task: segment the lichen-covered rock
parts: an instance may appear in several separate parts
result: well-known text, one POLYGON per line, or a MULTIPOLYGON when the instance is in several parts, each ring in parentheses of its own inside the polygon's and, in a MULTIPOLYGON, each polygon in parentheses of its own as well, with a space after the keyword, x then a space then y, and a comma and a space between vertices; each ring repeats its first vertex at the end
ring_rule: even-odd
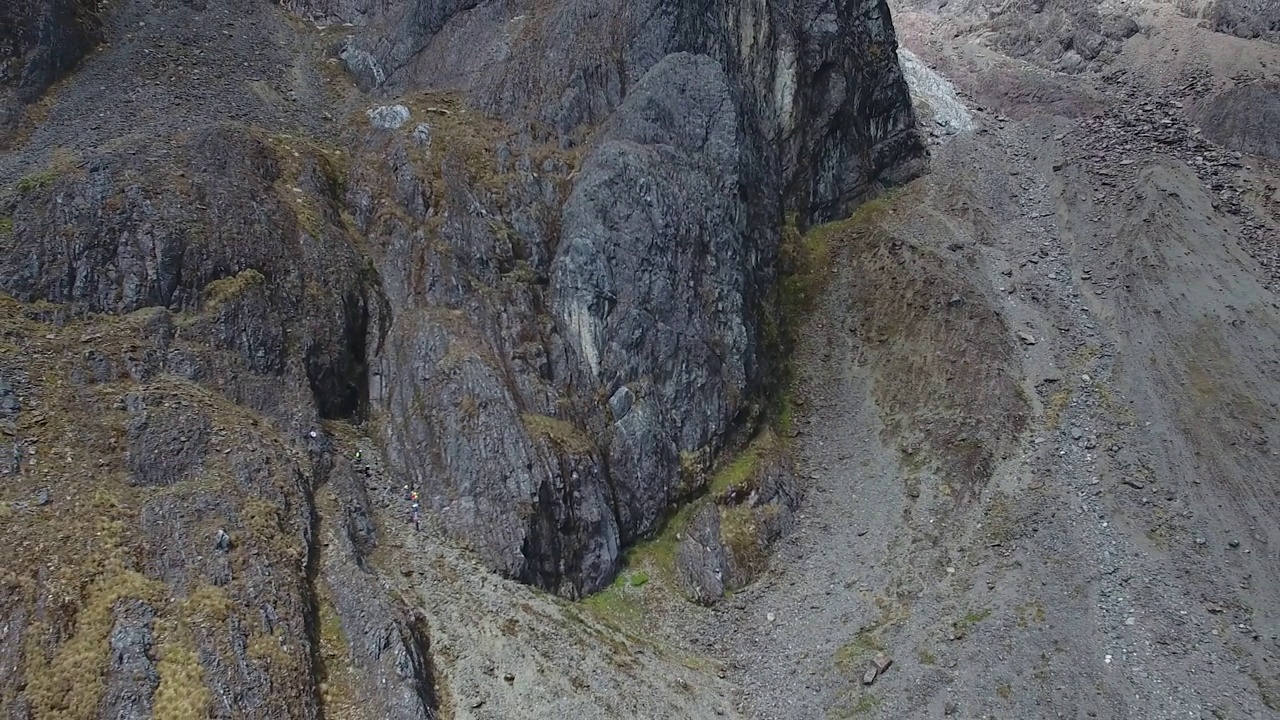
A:
MULTIPOLYGON (((174 141, 181 166, 138 157, 127 144, 85 160, 36 171, 0 199, 5 228, 0 235, 0 374, 22 391, 23 413, 9 412, 15 435, 3 434, 4 469, 29 471, 7 479, 6 494, 37 499, 9 506, 0 541, 19 550, 5 569, 22 592, 7 595, 2 613, 17 638, 0 648, 0 662, 15 670, 4 710, 29 707, 36 717, 151 717, 191 711, 212 717, 315 718, 321 714, 316 639, 314 493, 331 467, 322 418, 356 418, 366 402, 365 345, 377 346, 383 308, 379 290, 337 213, 331 158, 316 147, 233 127, 202 128, 174 141), (134 600, 154 610, 154 618, 139 620, 134 600), (26 398, 40 411, 27 422, 26 398), (148 641, 144 626, 165 628, 148 641), (159 684, 143 666, 152 660, 159 684)), ((378 646, 408 690, 389 717, 430 717, 435 708, 424 635, 366 583, 360 586, 364 621, 390 630, 406 647, 398 656, 385 642, 378 646)), ((386 682, 369 682, 370 702, 393 695, 386 682)))
POLYGON ((356 25, 341 52, 362 59, 356 77, 366 78, 365 67, 390 68, 378 84, 397 91, 413 88, 461 88, 476 106, 522 125, 533 119, 557 143, 579 143, 608 118, 637 83, 662 58, 681 51, 715 58, 724 70, 753 156, 748 162, 761 170, 775 164, 782 172, 781 185, 760 188, 761 195, 784 192, 789 206, 799 209, 805 221, 838 218, 881 182, 899 182, 920 170, 923 149, 914 131, 911 104, 897 64, 896 42, 887 4, 881 0, 775 0, 766 4, 740 0, 711 4, 698 0, 642 0, 638 2, 565 0, 533 8, 464 1, 420 0, 383 6, 336 0, 293 0, 289 6, 302 14, 356 25))
POLYGON ((393 319, 384 350, 371 366, 371 406, 382 418, 391 466, 415 482, 450 533, 503 573, 573 596, 599 588, 615 573, 622 547, 655 531, 676 505, 701 491, 707 468, 734 432, 751 427, 775 378, 776 352, 763 335, 778 311, 769 301, 785 214, 794 210, 801 224, 836 218, 881 184, 903 179, 920 169, 922 155, 885 5, 878 2, 788 2, 703 9, 695 3, 652 1, 605 12, 573 0, 538 8, 537 21, 493 5, 420 3, 379 10, 340 3, 297 4, 300 10, 357 25, 342 52, 369 52, 387 72, 384 90, 459 87, 465 97, 405 94, 402 101, 415 117, 434 114, 428 137, 403 129, 387 138, 363 139, 346 193, 349 213, 378 250, 379 270, 393 319))
POLYGON ((789 456, 772 431, 765 431, 751 443, 729 470, 721 469, 717 489, 694 514, 683 531, 677 554, 676 573, 681 590, 693 601, 710 606, 726 592, 737 590, 752 582, 766 568, 769 548, 790 529, 799 498, 789 456), (723 473, 731 473, 738 473, 726 478, 723 473))
POLYGON ((590 441, 569 422, 534 413, 522 413, 499 370, 477 346, 467 344, 468 332, 449 329, 446 319, 421 316, 416 335, 404 337, 394 330, 388 341, 388 363, 413 373, 413 379, 393 384, 390 392, 388 442, 393 449, 392 466, 416 486, 425 489, 427 502, 437 510, 443 525, 502 573, 571 595, 596 587, 614 574, 620 555, 617 522, 599 461, 590 441))
POLYGON ((701 506, 691 518, 689 524, 685 529, 676 556, 676 577, 682 591, 692 600, 701 604, 710 605, 720 599, 726 591, 729 560, 721 538, 720 511, 716 505, 708 503, 701 506))

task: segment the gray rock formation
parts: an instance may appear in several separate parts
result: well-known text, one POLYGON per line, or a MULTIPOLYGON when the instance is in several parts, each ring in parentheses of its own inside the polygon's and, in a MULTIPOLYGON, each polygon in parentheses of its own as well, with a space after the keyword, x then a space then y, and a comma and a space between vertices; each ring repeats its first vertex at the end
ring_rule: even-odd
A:
POLYGON ((734 432, 750 429, 769 386, 778 348, 768 347, 762 331, 778 310, 770 303, 784 214, 794 209, 801 224, 835 218, 880 184, 900 180, 919 170, 922 154, 883 3, 788 3, 700 10, 689 3, 654 2, 605 15, 568 1, 544 9, 538 23, 488 5, 419 3, 369 15, 341 3, 310 6, 315 15, 359 25, 341 52, 359 48, 388 72, 382 89, 461 88, 471 103, 505 121, 482 134, 459 137, 462 109, 415 105, 411 126, 445 112, 428 132, 370 142, 378 158, 357 169, 346 196, 352 217, 382 250, 379 269, 394 317, 385 352, 374 360, 373 408, 384 416, 391 466, 419 484, 444 526, 501 572, 575 597, 610 580, 624 546, 655 531, 676 504, 700 491, 708 468, 734 432), (394 199, 399 217, 375 210, 379 195, 394 199), (407 217, 436 224, 434 244, 407 217), (512 37, 493 30, 512 24, 526 28, 512 37))
POLYGON ((23 106, 35 100, 52 84, 73 68, 100 38, 100 24, 96 15, 98 0, 42 0, 38 2, 12 2, 0 7, 0 149, 7 145, 20 120, 23 106))
POLYGON ((388 594, 368 591, 382 582, 368 562, 368 556, 377 544, 377 530, 371 521, 372 509, 363 482, 345 458, 337 457, 328 476, 329 486, 335 493, 343 509, 335 537, 342 550, 322 557, 320 574, 348 645, 351 663, 362 680, 354 689, 359 704, 372 710, 372 716, 415 720, 434 720, 439 703, 434 686, 427 632, 420 616, 392 601, 388 594))
POLYGON ((1215 0, 1208 5, 1206 16, 1215 30, 1244 38, 1260 38, 1275 42, 1280 42, 1280 6, 1269 0, 1215 0))
POLYGON ((1194 119, 1208 138, 1228 149, 1280 160, 1280 82, 1257 82, 1242 84, 1203 100, 1193 110, 1194 119))
POLYGON ((152 659, 154 610, 146 603, 136 600, 128 600, 120 602, 115 611, 115 624, 110 635, 111 660, 106 677, 107 687, 98 716, 112 720, 145 720, 152 717, 154 695, 159 683, 159 675, 152 659))
MULTIPOLYGON (((594 3, 572 0, 526 7, 470 0, 381 3, 294 0, 285 9, 323 23, 352 22, 350 37, 313 31, 259 0, 199 0, 170 7, 129 0, 102 12, 103 49, 66 77, 96 37, 95 6, 40 0, 0 11, 1 104, 28 103, 63 75, 45 120, 0 160, 0 412, 5 470, 21 503, 6 503, 0 545, 22 549, 10 577, 0 577, 0 715, 166 715, 170 677, 195 678, 190 703, 211 716, 319 718, 329 703, 352 702, 382 717, 433 718, 438 706, 425 619, 403 604, 372 562, 381 532, 362 480, 335 448, 352 436, 380 441, 388 474, 423 491, 428 518, 498 573, 572 598, 611 581, 626 546, 655 532, 679 505, 706 493, 707 472, 754 433, 781 375, 776 282, 781 234, 789 213, 799 226, 838 217, 883 186, 917 173, 924 158, 882 0, 594 3), (113 649, 87 671, 104 682, 77 685, 71 669, 85 647, 113 649), (355 678, 336 700, 326 678, 355 678), (120 86, 125 69, 143 81, 120 86)), ((709 501, 726 519, 727 588, 743 583, 759 553, 784 530, 794 499, 783 473, 773 489, 709 501)))
POLYGON ((790 529, 798 500, 789 455, 771 432, 766 431, 753 442, 747 453, 748 471, 740 478, 708 496, 693 514, 680 539, 675 563, 677 582, 687 597, 696 602, 709 605, 719 600, 726 592, 743 588, 756 578, 766 565, 769 548, 790 529))
POLYGON ((751 267, 744 198, 739 192, 737 124, 726 77, 711 57, 677 54, 663 59, 633 88, 584 165, 564 210, 563 234, 551 272, 551 309, 593 395, 610 398, 632 383, 638 390, 625 413, 611 418, 608 447, 609 466, 621 526, 627 539, 648 533, 683 493, 679 455, 716 447, 749 398, 748 366, 761 352, 753 320, 744 309, 745 286, 758 269, 751 267))
POLYGON ((1021 58, 1058 72, 1075 74, 1105 65, 1122 51, 1125 41, 1141 30, 1127 6, 1101 4, 1090 0, 1016 0, 995 10, 981 0, 961 0, 951 3, 934 0, 908 0, 912 4, 934 13, 944 7, 978 26, 989 29, 991 44, 1011 56, 1021 58))

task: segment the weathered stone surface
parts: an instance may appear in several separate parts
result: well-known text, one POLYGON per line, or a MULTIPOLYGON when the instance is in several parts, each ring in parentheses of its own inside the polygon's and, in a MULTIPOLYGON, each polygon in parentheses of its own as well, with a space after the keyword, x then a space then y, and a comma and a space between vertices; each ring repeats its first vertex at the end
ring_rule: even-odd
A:
POLYGON ((723 67, 755 157, 748 161, 760 168, 779 163, 788 204, 800 209, 804 219, 836 219, 880 181, 897 182, 918 171, 923 150, 914 132, 911 105, 897 65, 895 39, 887 5, 880 0, 783 0, 762 5, 741 0, 714 4, 676 0, 646 0, 601 6, 593 0, 564 0, 530 13, 523 8, 465 0, 433 0, 385 6, 337 0, 295 0, 290 5, 302 13, 358 25, 341 52, 359 60, 353 72, 366 87, 371 67, 395 69, 381 74, 389 88, 462 88, 480 108, 522 122, 533 118, 561 143, 579 143, 593 127, 605 122, 639 80, 663 57, 682 52, 711 56, 723 67), (763 157, 776 146, 783 148, 780 156, 763 157))
POLYGON ((473 104, 505 121, 499 126, 450 104, 427 133, 402 132, 366 141, 345 196, 350 214, 382 254, 378 270, 393 318, 385 347, 371 365, 370 405, 382 417, 391 466, 418 484, 448 530, 502 573, 574 596, 604 585, 616 569, 621 548, 658 529, 673 507, 700 490, 706 468, 732 433, 754 423, 775 362, 762 336, 776 309, 769 305, 784 214, 794 208, 801 223, 835 218, 880 183, 903 179, 919 169, 922 156, 885 6, 876 2, 802 2, 706 10, 688 3, 648 2, 608 15, 577 1, 541 8, 538 24, 528 24, 493 5, 437 3, 384 9, 334 3, 299 6, 357 26, 342 52, 369 52, 386 72, 386 89, 458 86, 473 104), (592 144, 573 154, 532 150, 541 139, 572 150, 590 131, 592 144), (378 197, 392 200, 397 212, 379 211, 378 197), (512 36, 494 28, 525 27, 512 36))
POLYGON ((1193 110, 1195 120, 1208 138, 1231 150, 1259 155, 1280 161, 1280 82, 1257 82, 1242 84, 1200 102, 1193 110))
POLYGON ((702 604, 710 605, 719 600, 726 590, 726 577, 729 563, 720 535, 720 512, 714 504, 705 504, 696 511, 685 530, 677 552, 676 565, 678 580, 684 593, 691 599, 702 604))
POLYGON ((328 483, 345 511, 337 518, 341 526, 333 536, 341 546, 326 553, 321 563, 321 575, 326 592, 319 602, 332 602, 350 653, 351 666, 362 676, 355 688, 361 706, 371 708, 374 716, 412 720, 432 720, 439 703, 434 686, 427 632, 422 618, 381 592, 370 590, 380 585, 375 569, 365 562, 376 543, 376 529, 371 521, 372 510, 362 481, 348 460, 338 457, 328 475, 328 483))
POLYGON ((97 0, 29 0, 5 3, 0 9, 0 149, 6 145, 20 118, 23 106, 37 99, 49 86, 73 68, 79 61, 100 39, 97 0))
POLYGON ((601 473, 599 460, 581 431, 565 421, 520 411, 499 370, 459 332, 452 332, 437 319, 422 317, 416 337, 402 337, 393 332, 388 342, 388 360, 400 368, 414 368, 421 381, 396 383, 391 390, 389 443, 395 450, 392 465, 417 487, 425 488, 428 504, 438 510, 444 525, 502 573, 571 595, 606 581, 616 570, 620 551, 617 524, 601 473), (420 406, 438 409, 428 415, 418 414, 420 406))
POLYGON ((148 486, 169 485, 195 477, 201 473, 209 441, 210 421, 202 412, 184 406, 181 398, 170 398, 132 394, 126 400, 126 406, 131 416, 127 426, 129 448, 126 457, 132 484, 148 486))
MULTIPOLYGON (((129 583, 136 606, 111 598, 115 627, 98 629, 119 651, 107 695, 18 701, 48 715, 82 702, 122 718, 148 714, 153 690, 147 626, 186 628, 158 641, 200 668, 212 717, 319 717, 327 662, 350 664, 360 702, 379 716, 429 718, 437 708, 425 622, 380 588, 371 557, 381 538, 366 486, 336 453, 330 431, 380 440, 389 474, 420 489, 431 519, 499 573, 573 598, 601 587, 616 574, 624 547, 658 530, 678 505, 700 494, 718 454, 755 428, 774 382, 778 348, 768 345, 780 238, 788 212, 802 225, 840 216, 868 194, 919 169, 922 156, 884 2, 867 0, 600 3, 564 0, 533 8, 465 0, 407 2, 293 1, 286 8, 324 23, 352 22, 348 38, 317 34, 233 0, 198 0, 173 10, 126 2, 105 15, 109 41, 84 71, 98 87, 114 64, 144 70, 138 92, 86 115, 94 142, 80 142, 62 105, 51 101, 51 131, 0 164, 0 286, 5 338, 30 338, 29 356, 0 360, 30 367, 20 407, 0 396, 9 423, 18 409, 40 429, 3 446, 26 496, 49 500, 4 524, 9 546, 73 497, 94 502, 95 524, 68 526, 61 544, 110 549, 65 559, 68 573, 129 583), (302 63, 284 81, 265 71, 319 44, 373 99, 302 63), (322 657, 316 630, 329 609, 341 623, 347 658, 322 657), (235 74, 235 96, 209 103, 212 77, 235 74), (382 105, 405 108, 373 129, 361 112, 382 105), (250 19, 210 34, 203 13, 250 19), (176 123, 165 103, 203 109, 176 123)), ((4 648, 40 646, 48 659, 77 648, 77 620, 105 617, 98 586, 67 591, 41 575, 49 548, 33 546, 19 562, 26 590, 5 595, 5 618, 18 618, 4 648), (29 638, 25 617, 63 595, 57 616, 29 638)), ((775 487, 705 509, 703 553, 719 553, 723 583, 745 582, 739 569, 786 526, 789 486, 780 476, 775 487)), ((67 4, 35 3, 50 19, 33 48, 0 34, 0 52, 45 59, 28 86, 43 91, 88 45, 64 32, 67 4)), ((51 99, 89 97, 74 78, 51 99)), ((698 583, 708 603, 726 587, 698 583)), ((43 668, 22 660, 19 675, 43 668)))
POLYGON ((1215 30, 1244 38, 1261 38, 1280 43, 1280 6, 1269 0, 1215 0, 1210 5, 1207 15, 1215 30))
MULTIPOLYGON (((1009 55, 1021 58, 1056 71, 1073 74, 1101 66, 1123 51, 1125 41, 1140 31, 1139 25, 1130 15, 1132 9, 1084 0, 1015 0, 996 12, 979 0, 955 0, 946 10, 989 29, 991 42, 1009 55)), ((912 4, 929 8, 940 7, 935 0, 911 0, 912 4)), ((991 81, 1027 85, 1027 81, 1001 77, 991 81)), ((1051 89, 1051 84, 1039 92, 1051 89)))
POLYGON ((12 422, 18 415, 21 409, 21 404, 12 385, 2 376, 0 376, 0 421, 7 421, 12 422))
POLYGON ((411 117, 409 109, 402 105, 392 105, 388 106, 380 106, 370 109, 366 112, 371 124, 375 127, 386 130, 394 130, 404 125, 411 117))
POLYGON ((153 697, 160 681, 152 656, 154 611, 148 604, 138 600, 125 600, 115 607, 115 624, 109 637, 111 659, 105 679, 106 689, 98 717, 114 720, 146 720, 153 715, 153 697))
POLYGON ((790 529, 799 496, 789 458, 771 432, 766 431, 748 447, 750 469, 742 478, 710 496, 709 502, 695 513, 682 537, 677 558, 677 572, 681 588, 690 599, 703 604, 714 604, 725 592, 739 589, 749 584, 766 568, 769 548, 790 529))
POLYGON ((760 352, 742 301, 748 274, 746 215, 738 189, 736 123, 726 79, 715 61, 704 56, 672 55, 655 66, 628 95, 597 149, 585 163, 564 211, 563 235, 551 275, 551 305, 563 334, 605 398, 629 383, 646 381, 646 390, 611 431, 610 464, 618 493, 620 521, 631 535, 652 531, 665 508, 679 499, 681 475, 677 454, 717 444, 747 398, 747 360, 760 352))

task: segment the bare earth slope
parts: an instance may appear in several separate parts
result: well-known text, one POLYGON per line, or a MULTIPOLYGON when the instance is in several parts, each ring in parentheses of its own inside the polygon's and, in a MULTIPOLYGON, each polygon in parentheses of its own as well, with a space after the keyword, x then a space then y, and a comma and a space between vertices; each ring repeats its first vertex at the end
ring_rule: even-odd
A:
MULTIPOLYGON (((922 120, 934 139, 931 173, 823 234, 834 268, 799 349, 796 459, 806 492, 795 530, 760 583, 736 595, 720 619, 737 628, 717 648, 744 689, 743 708, 752 717, 1280 718, 1280 489, 1277 259, 1280 254, 1280 180, 1266 138, 1222 148, 1197 105, 1235 86, 1275 81, 1280 65, 1274 45, 1221 35, 1163 3, 1121 7, 1139 27, 1090 73, 1061 75, 1058 55, 1012 59, 1001 52, 1016 46, 991 35, 1019 27, 1017 14, 989 21, 924 2, 894 8, 903 45, 952 79, 969 114, 958 110, 946 81, 904 62, 922 120), (877 653, 894 661, 869 687, 862 682, 877 653)), ((1239 144, 1250 122, 1272 111, 1266 103, 1235 105, 1226 131, 1239 144)), ((1255 121, 1254 138, 1276 129, 1255 121)))

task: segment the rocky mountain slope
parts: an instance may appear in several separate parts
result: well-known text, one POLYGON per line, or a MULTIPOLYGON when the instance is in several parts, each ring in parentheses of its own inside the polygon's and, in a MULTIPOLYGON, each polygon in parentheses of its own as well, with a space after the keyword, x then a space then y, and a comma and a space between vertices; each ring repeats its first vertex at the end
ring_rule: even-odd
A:
POLYGON ((0 9, 0 543, 13 550, 0 565, 0 717, 762 717, 1280 718, 1280 570, 1276 558, 1280 223, 1277 20, 1271 2, 902 0, 892 7, 870 0, 551 2, 264 0, 29 1, 0 9), (406 485, 424 495, 423 528, 407 523, 406 485))
POLYGON ((768 575, 717 612, 703 615, 698 643, 728 663, 727 677, 745 689, 740 706, 753 717, 929 717, 1280 718, 1276 544, 1277 394, 1274 361, 1280 342, 1276 263, 1280 246, 1280 182, 1271 148, 1280 125, 1267 123, 1280 56, 1266 39, 1226 32, 1199 13, 1168 3, 943 4, 906 0, 893 8, 912 88, 933 147, 930 174, 813 237, 834 268, 800 345, 794 452, 806 500, 768 575), (1080 64, 1075 47, 1096 30, 1109 48, 1080 64), (1098 28, 1128 26, 1114 39, 1098 28))
MULTIPOLYGON (((576 599, 613 581, 627 548, 655 535, 696 498, 720 554, 764 546, 784 532, 797 495, 778 449, 768 473, 720 493, 711 476, 777 414, 795 320, 779 273, 801 228, 843 216, 868 197, 921 171, 924 152, 883 2, 649 3, 267 3, 261 0, 91 3, 39 1, 4 8, 0 187, 2 543, 14 550, 0 575, 0 714, 9 717, 542 717, 571 708, 588 716, 695 716, 732 711, 705 660, 674 649, 649 649, 564 603, 510 581, 576 599), (404 486, 423 493, 426 528, 407 533, 404 486)), ((724 578, 714 553, 683 563, 686 590, 704 603, 750 580, 759 562, 724 578)))

